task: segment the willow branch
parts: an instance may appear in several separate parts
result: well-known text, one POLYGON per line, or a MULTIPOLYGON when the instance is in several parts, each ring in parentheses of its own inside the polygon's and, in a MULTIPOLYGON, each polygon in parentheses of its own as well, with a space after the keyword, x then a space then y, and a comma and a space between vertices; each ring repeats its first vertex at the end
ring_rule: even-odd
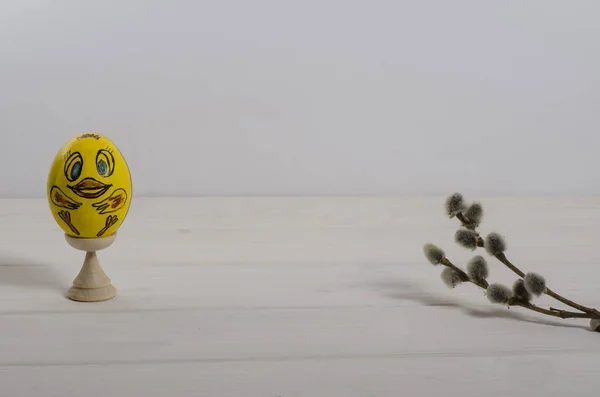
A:
POLYGON ((463 214, 459 212, 455 215, 456 217, 462 224, 465 228, 475 231, 476 228, 475 225, 467 219, 463 214))
POLYGON ((523 301, 516 299, 509 301, 509 305, 514 306, 519 306, 544 314, 564 319, 571 318, 600 318, 600 316, 593 313, 582 313, 553 309, 554 308, 547 309, 541 308, 528 302, 523 301))
MULTIPOLYGON (((566 305, 587 313, 593 313, 600 316, 600 312, 598 310, 581 305, 571 300, 564 297, 550 289, 551 288, 546 287, 545 293, 550 296, 566 305)), ((522 278, 526 275, 518 268, 509 261, 504 253, 503 253, 496 256, 497 259, 522 278)))
MULTIPOLYGON (((600 316, 600 312, 596 309, 584 306, 564 297, 550 289, 551 288, 546 287, 545 294, 546 294, 568 306, 569 306, 586 313, 592 313, 596 315, 600 316)), ((496 256, 497 259, 511 270, 522 278, 525 277, 525 273, 516 266, 509 261, 504 253, 502 253, 496 256)))
POLYGON ((441 260, 440 264, 451 268, 458 272, 463 282, 470 282, 476 285, 485 290, 489 285, 487 281, 485 280, 478 281, 474 280, 471 280, 469 276, 461 269, 453 264, 450 260, 445 257, 441 260))
MULTIPOLYGON (((529 302, 513 297, 508 302, 508 306, 518 306, 543 314, 550 316, 564 319, 571 318, 577 318, 600 319, 600 313, 588 312, 582 313, 553 309, 555 308, 545 309, 537 306, 529 302)), ((471 280, 463 270, 456 266, 448 259, 445 256, 439 263, 443 265, 451 268, 458 272, 463 282, 469 282, 478 286, 486 290, 489 285, 486 280, 477 281, 471 280)))
MULTIPOLYGON (((586 313, 591 313, 600 316, 600 312, 597 309, 584 306, 564 297, 547 287, 545 293, 546 294, 566 305, 586 313)), ((525 278, 525 273, 516 266, 510 262, 504 253, 495 256, 498 260, 521 278, 525 278)), ((466 218, 460 213, 455 216, 460 220, 464 227, 475 230, 466 218)), ((483 239, 479 236, 477 243, 478 247, 484 248, 485 244, 483 239)))

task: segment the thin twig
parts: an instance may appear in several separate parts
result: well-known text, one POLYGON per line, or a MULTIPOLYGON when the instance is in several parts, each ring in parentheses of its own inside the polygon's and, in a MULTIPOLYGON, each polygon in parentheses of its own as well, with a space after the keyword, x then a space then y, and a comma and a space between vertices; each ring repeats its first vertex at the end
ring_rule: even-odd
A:
POLYGON ((600 316, 600 311, 594 308, 590 308, 576 303, 556 293, 547 287, 545 293, 568 306, 572 307, 587 313, 592 313, 596 315, 600 316))
POLYGON ((475 231, 476 228, 474 224, 468 220, 467 219, 461 212, 460 212, 455 215, 458 220, 462 223, 465 228, 475 231))
MULTIPOLYGON (((542 308, 523 300, 514 297, 509 300, 508 305, 511 306, 518 306, 543 314, 564 319, 571 318, 579 318, 600 319, 600 313, 581 313, 562 310, 558 310, 553 308, 547 309, 542 308)), ((486 290, 489 285, 486 280, 476 281, 470 279, 464 271, 456 266, 448 259, 445 257, 439 262, 443 265, 451 268, 458 272, 461 278, 465 282, 469 282, 478 286, 486 290)))
POLYGON ((443 257, 440 263, 448 267, 452 268, 459 273, 460 277, 463 282, 470 282, 486 290, 488 286, 488 282, 485 280, 478 281, 471 280, 469 276, 461 269, 455 265, 448 259, 445 257, 443 257))
POLYGON ((522 278, 526 277, 524 272, 523 272, 509 261, 504 253, 500 254, 496 256, 497 259, 511 270, 522 278))
MULTIPOLYGON (((545 293, 568 306, 569 306, 586 313, 593 313, 600 316, 600 312, 596 309, 587 307, 579 304, 562 296, 550 289, 551 288, 546 287, 545 293)), ((504 264, 510 269, 521 277, 523 278, 525 275, 521 270, 510 262, 506 257, 504 253, 497 255, 496 258, 504 264)))
MULTIPOLYGON (((550 296, 568 306, 572 307, 585 313, 591 313, 600 316, 600 312, 596 309, 584 306, 577 303, 560 295, 547 287, 545 293, 550 296)), ((510 262, 504 253, 502 253, 496 256, 497 259, 520 277, 523 278, 525 277, 525 273, 516 266, 510 262)), ((468 228, 468 222, 466 218, 460 213, 455 216, 464 224, 462 225, 468 228)), ((479 238, 477 244, 478 246, 483 248, 485 245, 483 238, 479 238)))
POLYGON ((592 313, 580 313, 561 310, 557 310, 552 308, 550 310, 541 308, 528 302, 521 301, 515 299, 513 302, 512 298, 510 302, 509 300, 509 305, 514 306, 520 306, 544 314, 551 316, 558 317, 563 319, 572 318, 590 318, 588 319, 596 318, 600 319, 600 316, 596 315, 592 313))
MULTIPOLYGON (((571 300, 564 297, 550 289, 551 288, 546 287, 545 294, 546 294, 563 303, 568 306, 569 306, 586 313, 592 313, 596 315, 600 316, 600 312, 598 310, 581 305, 571 300)), ((504 253, 503 253, 496 256, 497 259, 522 278, 526 277, 523 271, 509 261, 504 253)))

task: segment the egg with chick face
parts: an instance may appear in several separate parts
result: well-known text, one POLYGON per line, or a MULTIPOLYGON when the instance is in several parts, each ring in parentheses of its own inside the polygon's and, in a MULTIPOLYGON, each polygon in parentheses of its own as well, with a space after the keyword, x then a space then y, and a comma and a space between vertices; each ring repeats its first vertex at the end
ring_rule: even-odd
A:
POLYGON ((67 235, 80 238, 97 238, 110 236, 115 233, 125 219, 130 205, 132 184, 128 166, 120 151, 108 138, 96 133, 82 133, 72 138, 62 146, 54 158, 48 175, 47 188, 48 202, 54 219, 67 235))

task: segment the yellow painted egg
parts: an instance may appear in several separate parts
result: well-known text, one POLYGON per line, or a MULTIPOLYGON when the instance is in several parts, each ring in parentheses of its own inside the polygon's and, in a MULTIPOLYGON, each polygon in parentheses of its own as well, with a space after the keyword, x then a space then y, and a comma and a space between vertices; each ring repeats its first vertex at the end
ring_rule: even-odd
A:
POLYGON ((68 236, 83 238, 93 238, 106 237, 115 233, 125 219, 130 206, 132 185, 129 168, 119 149, 108 138, 96 133, 82 133, 72 138, 62 146, 52 162, 47 181, 47 197, 54 219, 68 236))

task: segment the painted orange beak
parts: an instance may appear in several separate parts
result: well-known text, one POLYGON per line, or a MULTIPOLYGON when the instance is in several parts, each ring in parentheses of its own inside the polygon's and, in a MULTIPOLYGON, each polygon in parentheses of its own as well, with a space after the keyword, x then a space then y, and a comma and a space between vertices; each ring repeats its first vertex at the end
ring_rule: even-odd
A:
POLYGON ((88 177, 73 186, 68 185, 68 188, 72 190, 76 194, 82 198, 93 199, 97 198, 103 195, 112 185, 103 183, 93 178, 88 177))

